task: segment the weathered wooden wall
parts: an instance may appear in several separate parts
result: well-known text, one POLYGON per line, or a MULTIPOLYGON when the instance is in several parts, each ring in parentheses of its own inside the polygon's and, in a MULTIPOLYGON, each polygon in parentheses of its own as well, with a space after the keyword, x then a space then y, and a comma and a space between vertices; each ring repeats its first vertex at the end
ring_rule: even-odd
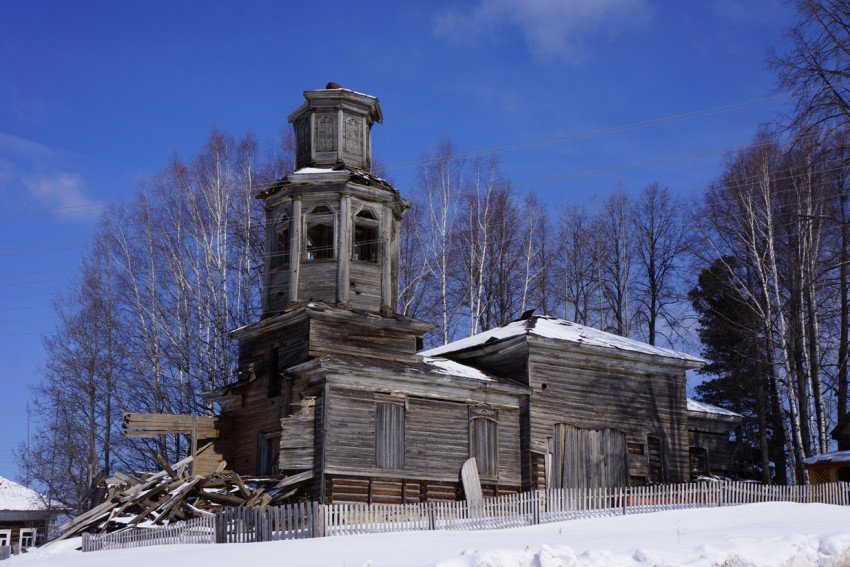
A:
POLYGON ((282 312, 286 307, 289 301, 289 292, 290 272, 288 268, 281 268, 276 270, 271 271, 268 276, 268 298, 269 304, 268 311, 274 313, 282 312))
POLYGON ((350 303, 354 308, 377 312, 381 309, 381 292, 382 288, 381 273, 381 265, 376 263, 353 261, 350 264, 350 303))
POLYGON ((710 419, 702 418, 689 414, 689 447, 701 447, 707 450, 709 472, 713 474, 728 475, 732 467, 732 463, 730 450, 729 433, 732 426, 728 423, 710 419))
POLYGON ((281 420, 280 460, 279 465, 280 470, 285 472, 307 470, 314 470, 314 458, 316 398, 309 398, 292 404, 291 407, 292 413, 281 420))
POLYGON ((298 301, 304 301, 312 300, 330 302, 336 302, 337 262, 333 259, 320 259, 310 261, 302 260, 300 266, 298 301))
POLYGON ((684 373, 663 372, 663 367, 642 368, 637 363, 591 355, 562 348, 534 343, 529 354, 529 379, 532 390, 529 414, 530 421, 529 440, 531 451, 546 453, 556 424, 563 423, 584 429, 615 429, 625 432, 627 443, 644 446, 643 455, 632 453, 629 457, 629 475, 633 477, 649 477, 647 436, 658 435, 666 439, 668 482, 683 482, 689 479, 687 422, 684 373))
POLYGON ((272 390, 269 383, 273 349, 277 349, 277 374, 283 373, 289 366, 307 359, 307 347, 308 323, 306 318, 288 326, 285 333, 275 332, 275 329, 254 333, 240 341, 240 369, 246 375, 253 371, 253 379, 240 389, 241 404, 226 414, 232 421, 231 438, 235 440, 228 460, 233 468, 243 474, 257 474, 258 454, 261 434, 281 430, 281 420, 290 413, 290 402, 299 400, 299 395, 303 388, 303 381, 278 378, 279 386, 277 390, 272 390))
MULTIPOLYGON (((332 499, 349 498, 353 501, 365 501, 369 493, 364 487, 370 486, 374 494, 376 478, 389 485, 377 484, 385 501, 389 493, 399 496, 403 480, 407 499, 429 498, 454 499, 457 492, 460 468, 469 456, 469 407, 466 403, 413 397, 407 397, 405 413, 404 466, 399 469, 381 469, 376 466, 375 439, 376 404, 386 402, 386 397, 371 391, 333 387, 329 389, 326 435, 324 450, 325 472, 331 479, 328 490, 332 499)), ((519 443, 519 413, 516 409, 498 408, 498 445, 499 471, 498 476, 481 481, 515 491, 520 488, 519 443)))
POLYGON ((379 320, 373 322, 353 320, 349 317, 334 317, 330 314, 326 317, 318 316, 311 318, 309 333, 309 353, 313 356, 321 356, 327 354, 346 354, 394 359, 413 359, 417 345, 417 334, 409 329, 401 326, 390 326, 379 320))

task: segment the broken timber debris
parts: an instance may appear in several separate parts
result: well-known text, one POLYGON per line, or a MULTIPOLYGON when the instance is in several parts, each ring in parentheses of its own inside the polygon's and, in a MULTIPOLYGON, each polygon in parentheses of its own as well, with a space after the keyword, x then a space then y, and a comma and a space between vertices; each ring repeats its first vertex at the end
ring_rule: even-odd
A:
POLYGON ((297 492, 291 488, 312 479, 312 471, 287 477, 259 477, 243 478, 235 472, 226 469, 226 462, 222 462, 214 473, 207 475, 193 475, 187 472, 192 456, 170 465, 159 457, 163 470, 140 479, 124 473, 115 473, 99 482, 98 487, 103 495, 103 501, 94 505, 91 509, 59 526, 60 535, 54 541, 65 539, 85 532, 104 533, 133 528, 150 527, 217 513, 223 507, 262 507, 281 504, 297 492))

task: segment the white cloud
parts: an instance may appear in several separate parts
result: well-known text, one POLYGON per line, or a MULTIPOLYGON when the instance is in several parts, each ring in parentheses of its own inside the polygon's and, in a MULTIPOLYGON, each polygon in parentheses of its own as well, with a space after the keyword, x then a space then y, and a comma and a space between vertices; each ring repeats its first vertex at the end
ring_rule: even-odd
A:
POLYGON ((55 156, 56 152, 47 146, 31 140, 0 132, 0 152, 28 157, 51 157, 55 156))
POLYGON ((45 174, 24 174, 21 179, 30 197, 55 216, 76 218, 91 219, 98 216, 103 205, 89 196, 83 180, 78 174, 58 171, 45 174))
POLYGON ((470 10, 455 9, 440 15, 437 25, 437 32, 448 37, 471 38, 504 25, 514 25, 520 28, 531 50, 539 55, 560 57, 568 61, 575 61, 583 58, 582 40, 592 33, 601 33, 615 34, 646 21, 650 15, 645 0, 480 0, 479 4, 470 10))

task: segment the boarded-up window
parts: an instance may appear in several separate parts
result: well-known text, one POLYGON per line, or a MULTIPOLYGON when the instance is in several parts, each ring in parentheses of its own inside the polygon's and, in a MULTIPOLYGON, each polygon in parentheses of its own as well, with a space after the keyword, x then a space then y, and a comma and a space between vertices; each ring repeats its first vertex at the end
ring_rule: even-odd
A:
POLYGON ((376 467, 383 469, 404 469, 404 438, 405 434, 404 405, 396 403, 378 403, 376 407, 375 421, 376 441, 376 467))
POLYGON ((497 424, 495 420, 484 417, 476 417, 471 420, 470 425, 470 456, 476 459, 479 475, 483 477, 497 477, 498 466, 497 424))
POLYGON ((657 483, 666 483, 668 480, 667 467, 667 453, 666 440, 663 436, 657 435, 649 435, 647 438, 649 477, 650 482, 657 483))
POLYGON ((554 488, 592 488, 626 486, 628 482, 627 456, 628 452, 625 436, 622 432, 611 429, 594 430, 577 428, 566 424, 556 424, 553 441, 552 474, 553 478, 550 484, 554 488))
POLYGON ((709 473, 708 464, 708 453, 706 448, 697 446, 693 446, 689 448, 690 475, 692 479, 696 477, 706 475, 709 473))

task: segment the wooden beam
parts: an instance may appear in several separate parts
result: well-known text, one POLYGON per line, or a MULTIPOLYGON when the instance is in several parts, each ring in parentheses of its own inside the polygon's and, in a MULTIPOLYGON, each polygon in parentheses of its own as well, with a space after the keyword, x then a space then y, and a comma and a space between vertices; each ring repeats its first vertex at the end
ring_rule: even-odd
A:
POLYGON ((198 439, 220 438, 220 432, 217 426, 218 418, 214 417, 171 414, 158 414, 124 413, 122 426, 126 437, 153 437, 166 434, 182 434, 191 435, 196 427, 198 439))

